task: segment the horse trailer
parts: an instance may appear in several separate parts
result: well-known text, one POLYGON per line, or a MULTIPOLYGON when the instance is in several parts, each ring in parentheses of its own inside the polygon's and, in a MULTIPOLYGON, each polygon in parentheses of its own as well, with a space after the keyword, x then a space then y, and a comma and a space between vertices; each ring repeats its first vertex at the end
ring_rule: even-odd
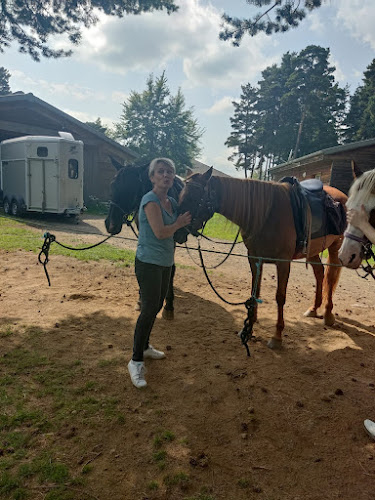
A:
POLYGON ((66 132, 59 132, 59 137, 41 136, 26 136, 5 140, 0 143, 1 187, 2 191, 4 212, 15 216, 27 212, 55 213, 56 214, 77 215, 83 212, 83 142, 75 140, 71 134, 66 132))

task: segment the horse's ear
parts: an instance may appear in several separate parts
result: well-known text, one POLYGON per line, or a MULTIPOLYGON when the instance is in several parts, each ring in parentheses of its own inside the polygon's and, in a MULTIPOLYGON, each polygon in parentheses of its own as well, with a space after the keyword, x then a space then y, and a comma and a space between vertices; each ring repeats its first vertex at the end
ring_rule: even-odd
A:
POLYGON ((212 175, 213 171, 213 167, 211 167, 202 175, 202 179, 206 182, 208 182, 210 179, 212 175))
POLYGON ((109 156, 112 164, 117 171, 118 171, 122 168, 123 168, 124 165, 123 165, 114 158, 111 156, 109 156))
POLYGON ((354 160, 352 160, 351 163, 352 171, 354 179, 356 179, 360 177, 364 173, 358 166, 354 160))

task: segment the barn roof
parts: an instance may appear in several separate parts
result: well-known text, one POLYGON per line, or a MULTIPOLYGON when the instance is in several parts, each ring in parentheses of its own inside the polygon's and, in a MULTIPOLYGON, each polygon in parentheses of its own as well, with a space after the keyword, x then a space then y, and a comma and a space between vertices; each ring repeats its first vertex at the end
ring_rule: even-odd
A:
MULTIPOLYGON (((186 176, 197 173, 203 174, 211 167, 197 160, 193 160, 192 163, 192 168, 188 168, 186 176)), ((214 168, 212 173, 214 176, 225 177, 230 177, 230 176, 214 168)))
POLYGON ((134 159, 138 158, 138 154, 126 147, 111 139, 101 132, 42 100, 30 93, 17 92, 12 94, 0 95, 0 140, 4 140, 22 135, 41 135, 56 136, 58 131, 67 131, 72 133, 75 139, 83 140, 85 144, 96 143, 99 141, 103 141, 119 151, 119 153, 124 153, 134 159))
POLYGON ((361 165, 365 170, 375 168, 375 138, 364 140, 336 146, 320 150, 278 165, 274 166, 270 169, 270 173, 280 172, 284 170, 289 171, 300 166, 332 159, 339 157, 343 159, 345 158, 350 159, 353 157, 353 153, 361 154, 361 165))

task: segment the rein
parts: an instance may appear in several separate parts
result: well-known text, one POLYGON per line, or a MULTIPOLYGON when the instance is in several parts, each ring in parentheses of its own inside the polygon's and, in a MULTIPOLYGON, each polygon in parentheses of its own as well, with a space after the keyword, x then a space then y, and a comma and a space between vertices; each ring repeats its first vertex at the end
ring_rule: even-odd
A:
MULTIPOLYGON (((258 257, 258 262, 256 263, 257 271, 254 281, 251 297, 247 300, 242 302, 231 302, 225 299, 215 288, 207 273, 207 269, 204 263, 202 252, 200 245, 200 241, 198 239, 198 250, 202 268, 205 276, 211 288, 218 297, 226 304, 236 306, 241 305, 245 305, 247 312, 247 318, 245 319, 243 328, 239 334, 242 344, 246 349, 248 358, 251 356, 248 345, 248 341, 252 339, 253 335, 254 314, 257 303, 262 303, 262 300, 256 297, 255 292, 257 289, 259 279, 262 265, 262 258, 258 257)), ((229 254, 224 258, 228 258, 229 254)))
POLYGON ((359 237, 353 234, 346 231, 344 234, 344 237, 360 243, 363 249, 363 257, 366 262, 366 266, 361 263, 361 268, 365 273, 365 275, 362 275, 357 272, 357 275, 366 280, 369 275, 375 280, 375 273, 374 275, 375 267, 375 263, 373 267, 369 261, 372 258, 375 262, 375 255, 372 249, 372 244, 367 237, 363 236, 364 237, 359 237))
POLYGON ((46 267, 49 261, 49 252, 51 243, 56 242, 60 246, 66 249, 76 251, 88 250, 96 247, 100 245, 106 241, 114 235, 110 235, 101 241, 97 243, 87 247, 77 248, 68 246, 63 244, 56 240, 56 237, 48 232, 44 233, 44 234, 44 242, 41 250, 38 256, 38 261, 43 265, 49 286, 51 286, 49 275, 46 267), (42 255, 44 255, 44 260, 42 260, 42 255))

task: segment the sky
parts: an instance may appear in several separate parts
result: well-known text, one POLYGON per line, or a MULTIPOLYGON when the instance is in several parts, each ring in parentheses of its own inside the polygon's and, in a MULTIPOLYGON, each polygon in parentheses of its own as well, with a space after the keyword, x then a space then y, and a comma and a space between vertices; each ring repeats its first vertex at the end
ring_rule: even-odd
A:
MULTIPOLYGON (((89 30, 83 30, 83 39, 71 57, 56 60, 43 58, 40 63, 19 52, 16 43, 0 56, 0 64, 11 73, 10 86, 12 91, 28 92, 82 121, 94 121, 99 117, 107 127, 120 120, 123 105, 131 91, 142 92, 146 87, 146 81, 151 72, 156 78, 165 72, 172 95, 181 87, 188 108, 192 108, 199 125, 205 131, 200 142, 202 150, 199 160, 230 175, 243 176, 243 172, 237 172, 228 158, 230 151, 224 144, 231 132, 230 119, 234 110, 232 102, 239 99, 242 85, 249 83, 256 86, 264 69, 273 64, 279 65, 285 52, 298 52, 312 44, 331 49, 330 63, 336 67, 335 79, 342 86, 348 85, 351 93, 362 83, 363 73, 375 57, 375 0, 325 0, 323 6, 309 14, 299 27, 284 34, 245 36, 240 47, 233 47, 229 41, 223 42, 218 39, 223 12, 238 17, 253 17, 259 9, 248 5, 245 0, 176 0, 179 11, 168 16, 164 11, 121 18, 101 17, 99 23, 89 30)), ((64 39, 52 38, 49 43, 54 47, 70 48, 64 39)))

